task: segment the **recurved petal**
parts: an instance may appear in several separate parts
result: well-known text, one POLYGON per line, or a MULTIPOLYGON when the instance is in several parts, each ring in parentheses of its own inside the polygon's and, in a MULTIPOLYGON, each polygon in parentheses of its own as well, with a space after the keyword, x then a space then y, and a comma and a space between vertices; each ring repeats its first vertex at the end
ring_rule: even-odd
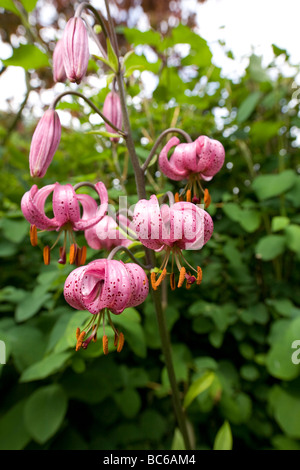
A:
POLYGON ((222 167, 224 163, 225 157, 225 151, 223 145, 218 141, 214 139, 211 139, 205 136, 201 136, 196 140, 197 146, 197 150, 198 160, 197 171, 201 173, 205 178, 207 180, 211 179, 222 167))
POLYGON ((152 195, 149 200, 141 199, 135 206, 133 218, 133 222, 136 233, 138 238, 144 246, 154 250, 158 250, 163 246, 163 242, 161 241, 162 229, 162 219, 158 202, 156 195, 152 195))
POLYGON ((70 221, 74 226, 80 218, 80 210, 79 205, 76 194, 71 184, 61 185, 57 182, 54 187, 53 196, 53 212, 56 220, 60 227, 70 221))
POLYGON ((128 302, 126 307, 133 307, 139 305, 144 302, 149 292, 149 285, 147 275, 141 267, 135 263, 126 263, 124 265, 129 277, 131 288, 131 295, 128 302))
POLYGON ((84 310, 85 306, 82 301, 81 284, 87 266, 83 266, 75 269, 70 273, 65 282, 64 287, 64 295, 65 299, 68 303, 70 305, 74 308, 80 310, 84 310))
POLYGON ((173 164, 172 155, 169 161, 168 157, 168 153, 171 148, 179 144, 180 140, 176 137, 172 137, 163 148, 160 153, 158 163, 159 161, 159 166, 162 172, 169 178, 173 180, 180 181, 188 176, 188 172, 184 169, 182 169, 182 166, 176 167, 176 160, 173 164))
POLYGON ((30 224, 34 224, 38 229, 43 230, 55 230, 57 227, 57 222, 55 218, 49 219, 45 214, 44 208, 45 202, 50 193, 54 190, 55 184, 51 185, 48 185, 43 188, 39 190, 38 189, 37 185, 33 185, 31 189, 23 195, 21 202, 21 209, 25 218, 30 224))
POLYGON ((93 217, 92 212, 95 206, 92 207, 91 203, 86 199, 84 200, 77 194, 78 201, 79 199, 81 203, 85 204, 85 210, 90 212, 88 212, 91 216, 87 218, 82 218, 74 223, 74 230, 80 230, 84 231, 92 227, 98 223, 105 215, 108 209, 108 195, 107 190, 103 182, 99 182, 95 184, 95 188, 99 196, 100 200, 100 205, 93 217), (87 207, 89 203, 89 208, 87 207))

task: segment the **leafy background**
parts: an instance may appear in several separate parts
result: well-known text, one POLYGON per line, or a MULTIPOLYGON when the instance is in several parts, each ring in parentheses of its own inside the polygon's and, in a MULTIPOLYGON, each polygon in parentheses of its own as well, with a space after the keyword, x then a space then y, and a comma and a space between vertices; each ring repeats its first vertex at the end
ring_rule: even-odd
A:
MULTIPOLYGON (((186 252, 188 260, 203 267, 203 282, 200 288, 171 291, 166 285, 163 289, 164 306, 172 341, 176 374, 196 449, 232 449, 300 449, 300 366, 292 363, 292 343, 300 338, 300 216, 299 144, 297 137, 300 121, 293 83, 298 69, 291 66, 283 73, 289 61, 288 53, 275 44, 273 62, 263 68, 261 57, 252 54, 242 79, 235 81, 223 77, 205 40, 193 32, 193 23, 178 25, 161 34, 159 23, 146 33, 119 23, 118 32, 123 54, 130 48, 136 51, 126 61, 128 102, 137 151, 141 161, 145 160, 157 136, 166 128, 175 125, 189 132, 193 139, 202 134, 221 140, 226 150, 226 162, 219 174, 207 186, 214 200, 209 209, 215 224, 213 238, 199 253, 186 252), (154 92, 148 97, 141 75, 157 82, 154 92), (177 44, 189 45, 180 49, 177 44)), ((7 364, 0 366, 0 449, 183 449, 182 439, 177 428, 170 398, 170 388, 161 351, 154 309, 150 297, 141 307, 127 309, 115 322, 125 332, 126 344, 121 354, 113 352, 104 358, 99 340, 84 351, 75 352, 75 329, 83 323, 89 314, 72 310, 66 305, 62 293, 64 281, 71 268, 56 264, 54 255, 50 267, 42 264, 41 250, 31 247, 28 236, 29 227, 20 210, 20 199, 33 183, 28 170, 28 155, 31 138, 36 123, 28 97, 52 86, 50 59, 54 43, 42 41, 39 23, 28 29, 28 15, 39 19, 36 1, 2 2, 1 39, 11 44, 13 34, 24 39, 14 49, 11 58, 2 61, 2 73, 8 67, 23 67, 29 91, 19 112, 1 112, 0 117, 1 161, 0 204, 1 213, 0 228, 1 285, 0 296, 0 339, 6 342, 7 364)), ((63 129, 61 144, 42 184, 103 180, 109 190, 110 199, 116 201, 126 191, 132 204, 136 201, 134 175, 123 143, 113 149, 107 139, 86 132, 105 128, 94 121, 91 110, 75 99, 61 102, 58 109, 61 116, 72 116, 63 129)), ((104 65, 91 58, 89 75, 79 87, 101 108, 108 90, 104 65)), ((180 190, 180 184, 168 180, 159 172, 155 158, 147 173, 147 194, 180 190)), ((59 17, 70 18, 73 10, 56 1, 59 17)), ((88 261, 108 254, 88 249, 88 261)), ((51 243, 53 234, 43 235, 43 243, 51 243)))

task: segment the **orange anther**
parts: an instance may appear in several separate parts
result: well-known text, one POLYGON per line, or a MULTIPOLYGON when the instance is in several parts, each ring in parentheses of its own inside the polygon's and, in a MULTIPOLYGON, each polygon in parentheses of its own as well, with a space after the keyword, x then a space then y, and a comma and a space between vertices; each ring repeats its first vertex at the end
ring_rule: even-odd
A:
POLYGON ((123 348, 125 339, 123 334, 122 331, 119 335, 119 339, 118 343, 117 352, 121 352, 123 348))
POLYGON ((76 337, 77 341, 80 335, 80 329, 81 328, 77 327, 76 332, 76 337))
POLYGON ((202 271, 201 267, 197 266, 197 282, 196 280, 197 285, 200 285, 202 281, 202 271))
POLYGON ((45 265, 49 265, 50 263, 50 248, 48 245, 44 247, 43 252, 43 257, 44 263, 45 265))
POLYGON ((208 208, 211 202, 211 197, 207 188, 206 190, 205 188, 204 193, 204 200, 205 208, 208 208))
POLYGON ((30 228, 30 241, 32 246, 37 246, 38 242, 37 231, 37 227, 35 225, 31 225, 30 228))
POLYGON ((108 338, 105 334, 103 337, 103 349, 104 355, 107 355, 108 353, 108 338))
MULTIPOLYGON (((97 338, 97 334, 96 332, 92 340, 94 342, 96 342, 97 338)), ((93 330, 94 332, 97 327, 97 325, 93 325, 93 330)))
POLYGON ((74 264, 74 261, 75 263, 78 248, 76 243, 73 243, 70 247, 69 260, 70 264, 74 264))
POLYGON ((87 249, 86 246, 84 246, 81 248, 77 247, 77 252, 76 259, 75 261, 77 266, 81 266, 85 264, 86 258, 87 249))
POLYGON ((186 271, 185 267, 182 267, 180 271, 180 274, 178 283, 177 287, 179 288, 183 285, 185 278, 186 271))
POLYGON ((165 267, 162 271, 162 272, 157 280, 155 284, 156 289, 157 288, 165 278, 167 273, 167 271, 165 267))
POLYGON ((186 192, 186 200, 187 202, 191 202, 191 198, 192 200, 191 195, 191 191, 189 188, 186 192))
POLYGON ((175 203, 179 202, 180 201, 179 197, 179 193, 177 192, 176 192, 174 197, 175 199, 175 203))
POLYGON ((156 273, 153 271, 150 276, 151 283, 153 290, 156 290, 157 289, 156 282, 156 273))

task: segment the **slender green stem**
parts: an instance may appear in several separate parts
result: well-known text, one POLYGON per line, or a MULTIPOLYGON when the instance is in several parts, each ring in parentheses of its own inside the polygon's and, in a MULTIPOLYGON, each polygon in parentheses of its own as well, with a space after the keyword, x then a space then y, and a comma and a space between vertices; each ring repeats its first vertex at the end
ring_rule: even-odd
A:
MULTIPOLYGON (((165 317, 159 292, 151 289, 151 292, 155 308, 164 357, 172 392, 172 396, 174 408, 178 424, 183 437, 186 449, 191 450, 192 448, 188 432, 186 419, 181 402, 175 374, 172 356, 172 351, 170 339, 165 317)), ((122 109, 124 129, 126 133, 125 140, 135 174, 138 197, 141 199, 146 197, 145 181, 144 176, 144 171, 141 167, 136 153, 131 128, 126 102, 126 98, 122 73, 120 67, 116 76, 122 109)), ((108 1, 105 1, 108 17, 108 21, 113 40, 115 51, 119 61, 118 47, 116 43, 116 36, 112 19, 110 13, 108 1)), ((154 267, 156 263, 155 253, 145 247, 146 263, 154 267)))
POLYGON ((85 100, 94 111, 111 127, 122 136, 125 136, 123 131, 113 124, 97 107, 92 101, 79 92, 73 91, 74 90, 70 90, 65 92, 64 92, 57 96, 52 103, 50 107, 54 109, 59 101, 65 96, 68 95, 74 95, 79 97, 85 100))

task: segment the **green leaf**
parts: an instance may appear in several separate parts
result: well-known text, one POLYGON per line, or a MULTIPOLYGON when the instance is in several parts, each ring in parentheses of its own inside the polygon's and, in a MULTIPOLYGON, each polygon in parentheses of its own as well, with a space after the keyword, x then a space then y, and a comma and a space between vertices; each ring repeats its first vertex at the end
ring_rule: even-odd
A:
POLYGON ((57 384, 47 386, 37 389, 29 398, 26 403, 24 410, 24 420, 28 431, 33 439, 40 444, 43 444, 57 432, 62 423, 67 410, 67 398, 65 393, 61 386, 57 384))
POLYGON ((95 130, 91 131, 87 131, 86 134, 91 134, 100 135, 104 137, 113 138, 120 138, 120 134, 115 133, 111 133, 103 130, 95 130))
POLYGON ((37 362, 31 366, 26 369, 22 374, 20 378, 20 382, 25 383, 23 382, 28 382, 37 380, 41 380, 53 374, 62 368, 66 362, 71 356, 71 353, 63 352, 62 353, 52 354, 37 362))
POLYGON ((134 418, 138 413, 141 407, 141 399, 139 393, 135 389, 129 388, 125 388, 122 392, 118 391, 115 395, 114 398, 124 416, 129 419, 134 418))
POLYGON ((272 218, 271 226, 272 230, 272 232, 275 232, 283 230, 290 222, 290 219, 287 217, 280 216, 276 216, 272 218))
POLYGON ((255 248, 256 257, 265 261, 269 261, 274 259, 285 251, 285 245, 286 241, 284 236, 278 235, 267 235, 259 240, 255 248))
POLYGON ((219 430, 216 436, 214 443, 213 450, 223 450, 221 451, 228 450, 232 450, 232 435, 230 425, 226 420, 219 430))
POLYGON ((119 68, 119 64, 117 56, 113 48, 109 39, 107 37, 107 50, 108 60, 110 67, 113 71, 117 73, 119 68))
POLYGON ((23 5, 26 11, 29 12, 33 11, 37 3, 37 0, 21 0, 21 2, 23 5))
POLYGON ((47 300, 51 297, 49 293, 45 293, 45 286, 37 286, 32 293, 28 293, 28 294, 24 299, 17 307, 15 313, 15 318, 17 322, 21 322, 27 320, 37 314, 43 306, 47 300))
POLYGON ((286 433, 288 437, 299 439, 300 437, 300 410, 299 391, 298 387, 294 386, 290 386, 284 389, 276 385, 273 388, 270 395, 270 403, 273 410, 274 416, 281 429, 286 433))
POLYGON ((183 438, 181 433, 179 429, 177 428, 176 427, 174 434, 172 443, 171 448, 171 450, 186 450, 183 438))
POLYGON ((298 225, 292 224, 285 228, 285 232, 287 241, 287 245, 289 249, 297 253, 300 253, 300 226, 298 225))
POLYGON ((20 13, 16 6, 14 4, 13 0, 1 0, 0 3, 0 7, 10 11, 14 13, 19 16, 20 16, 20 13))
POLYGON ((297 176, 293 170, 289 169, 278 174, 270 175, 261 175, 256 178, 252 183, 252 187, 256 194, 259 200, 263 200, 277 196, 285 192, 294 186, 297 180, 297 176))
POLYGON ((159 33, 155 31, 151 30, 146 31, 142 32, 140 30, 133 28, 124 28, 124 34, 128 42, 134 46, 146 44, 147 45, 158 46, 156 47, 160 46, 161 42, 161 37, 159 33))
POLYGON ((49 61, 47 55, 43 52, 37 47, 31 44, 21 44, 18 48, 13 50, 13 55, 9 58, 2 61, 5 66, 18 66, 23 68, 27 70, 37 69, 49 66, 49 61))
POLYGON ((1 417, 0 422, 0 450, 21 450, 29 443, 31 439, 30 435, 27 430, 23 418, 23 412, 26 401, 22 400, 15 405, 11 408, 1 417))
POLYGON ((20 243, 29 232, 29 226, 27 221, 22 220, 18 220, 4 219, 3 222, 3 226, 2 230, 5 237, 12 242, 16 243, 20 243))
POLYGON ((252 113, 255 109, 260 100, 261 96, 261 92, 257 91, 249 95, 241 104, 238 110, 237 115, 237 119, 238 123, 241 123, 248 119, 252 113))
POLYGON ((207 372, 204 374, 194 382, 192 383, 187 392, 184 399, 184 408, 187 408, 198 395, 202 393, 211 386, 216 375, 212 372, 207 372))

